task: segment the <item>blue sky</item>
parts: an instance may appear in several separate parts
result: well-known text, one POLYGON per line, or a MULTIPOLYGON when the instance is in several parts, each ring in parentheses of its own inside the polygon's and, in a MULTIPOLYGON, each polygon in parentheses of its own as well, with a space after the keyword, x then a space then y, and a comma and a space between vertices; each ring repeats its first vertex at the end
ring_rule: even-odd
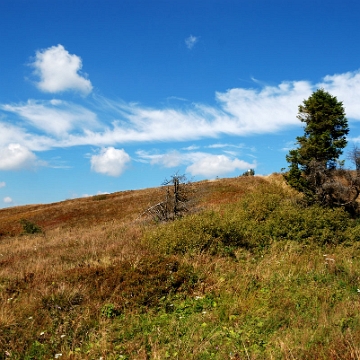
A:
POLYGON ((0 207, 37 203, 47 203, 96 194, 158 186, 174 173, 186 174, 189 179, 196 180, 238 176, 252 167, 257 175, 267 175, 287 166, 285 155, 294 145, 295 137, 303 134, 302 125, 296 117, 298 106, 318 88, 322 87, 343 102, 349 122, 349 147, 360 141, 360 27, 359 23, 360 5, 359 1, 279 0, 106 0, 0 0, 0 191, 0 207))

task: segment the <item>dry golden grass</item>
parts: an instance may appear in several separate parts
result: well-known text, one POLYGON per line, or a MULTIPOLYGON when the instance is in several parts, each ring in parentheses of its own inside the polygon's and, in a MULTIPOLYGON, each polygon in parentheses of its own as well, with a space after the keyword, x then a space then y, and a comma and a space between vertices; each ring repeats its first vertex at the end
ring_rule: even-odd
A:
MULTIPOLYGON (((70 228, 87 228, 119 221, 126 222, 137 220, 146 209, 164 199, 165 191, 163 187, 132 191, 128 191, 71 200, 51 204, 22 206, 4 209, 0 209, 0 237, 19 235, 22 230, 20 219, 26 219, 40 226, 45 232, 59 228, 63 229, 70 228)), ((250 191, 259 184, 268 181, 260 177, 242 177, 199 182, 192 185, 195 191, 194 197, 198 200, 198 206, 207 207, 222 203, 236 202, 243 194, 250 191)))

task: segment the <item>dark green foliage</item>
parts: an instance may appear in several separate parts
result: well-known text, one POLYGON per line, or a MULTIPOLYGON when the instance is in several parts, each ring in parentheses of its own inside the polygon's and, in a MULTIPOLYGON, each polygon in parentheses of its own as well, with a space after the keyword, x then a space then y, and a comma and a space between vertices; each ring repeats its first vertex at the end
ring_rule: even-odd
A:
POLYGON ((315 92, 299 106, 298 119, 306 124, 304 131, 304 135, 297 137, 298 148, 290 151, 286 158, 289 164, 289 172, 287 176, 288 183, 301 191, 309 185, 305 176, 310 175, 314 162, 318 163, 324 170, 330 170, 336 168, 337 161, 347 143, 346 136, 349 131, 344 109, 342 103, 337 100, 337 98, 324 91, 322 88, 315 92), (306 179, 301 179, 303 173, 306 179))
POLYGON ((26 355, 24 359, 27 360, 33 360, 40 359, 44 359, 48 349, 48 347, 44 344, 36 340, 31 345, 27 355, 26 355))
POLYGON ((101 315, 104 317, 109 318, 113 318, 121 314, 121 311, 118 310, 114 304, 110 303, 109 304, 105 304, 101 309, 101 315))
POLYGON ((20 222, 23 227, 23 233, 26 234, 32 234, 41 233, 43 232, 41 228, 42 227, 40 227, 34 223, 26 219, 21 219, 20 222))
POLYGON ((249 169, 249 170, 243 173, 242 176, 254 176, 255 174, 255 170, 253 169, 249 169))
POLYGON ((343 170, 343 162, 338 161, 347 143, 346 136, 349 131, 344 109, 342 102, 322 89, 319 89, 299 106, 298 119, 306 124, 304 130, 304 135, 297 137, 298 148, 290 151, 286 158, 289 165, 289 172, 284 176, 290 186, 305 194, 306 199, 309 204, 318 204, 330 207, 342 207, 352 214, 356 213, 357 207, 356 199, 359 193, 360 182, 357 176, 353 176, 351 172, 343 170))
POLYGON ((320 89, 315 92, 306 100, 299 107, 298 119, 306 124, 303 136, 297 137, 297 143, 299 144, 298 153, 298 161, 301 168, 306 174, 309 169, 310 162, 314 160, 323 164, 327 169, 331 169, 335 168, 338 159, 347 143, 346 136, 349 132, 347 120, 345 116, 345 111, 342 102, 322 89, 320 89))

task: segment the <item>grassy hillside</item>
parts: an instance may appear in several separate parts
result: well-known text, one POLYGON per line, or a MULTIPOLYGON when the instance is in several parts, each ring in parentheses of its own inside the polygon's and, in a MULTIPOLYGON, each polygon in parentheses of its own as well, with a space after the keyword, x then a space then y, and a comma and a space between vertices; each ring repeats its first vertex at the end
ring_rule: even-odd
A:
POLYGON ((0 359, 322 359, 360 359, 360 242, 360 223, 341 211, 304 207, 300 197, 285 185, 280 174, 267 177, 245 177, 193 183, 195 205, 192 213, 173 222, 159 223, 144 214, 146 209, 164 198, 164 188, 122 192, 46 205, 34 205, 0 210, 0 359), (24 233, 24 219, 36 229, 43 232, 31 234, 24 233))

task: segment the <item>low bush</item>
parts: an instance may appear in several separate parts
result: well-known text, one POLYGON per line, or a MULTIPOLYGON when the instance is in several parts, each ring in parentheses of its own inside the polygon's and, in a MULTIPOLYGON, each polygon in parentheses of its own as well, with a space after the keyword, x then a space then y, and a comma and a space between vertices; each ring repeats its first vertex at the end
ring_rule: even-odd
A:
POLYGON ((350 237, 354 240, 360 239, 360 226, 341 208, 331 209, 315 206, 306 207, 294 194, 279 185, 273 184, 269 186, 262 186, 236 203, 222 207, 220 211, 210 211, 185 217, 170 224, 160 225, 154 230, 146 234, 144 240, 153 248, 167 254, 201 253, 205 252, 222 255, 227 254, 233 255, 235 249, 240 247, 253 251, 265 248, 274 241, 288 240, 306 243, 315 243, 319 245, 344 243, 350 237))
POLYGON ((23 228, 23 234, 34 234, 41 233, 43 232, 40 226, 26 219, 21 219, 20 222, 23 228))

